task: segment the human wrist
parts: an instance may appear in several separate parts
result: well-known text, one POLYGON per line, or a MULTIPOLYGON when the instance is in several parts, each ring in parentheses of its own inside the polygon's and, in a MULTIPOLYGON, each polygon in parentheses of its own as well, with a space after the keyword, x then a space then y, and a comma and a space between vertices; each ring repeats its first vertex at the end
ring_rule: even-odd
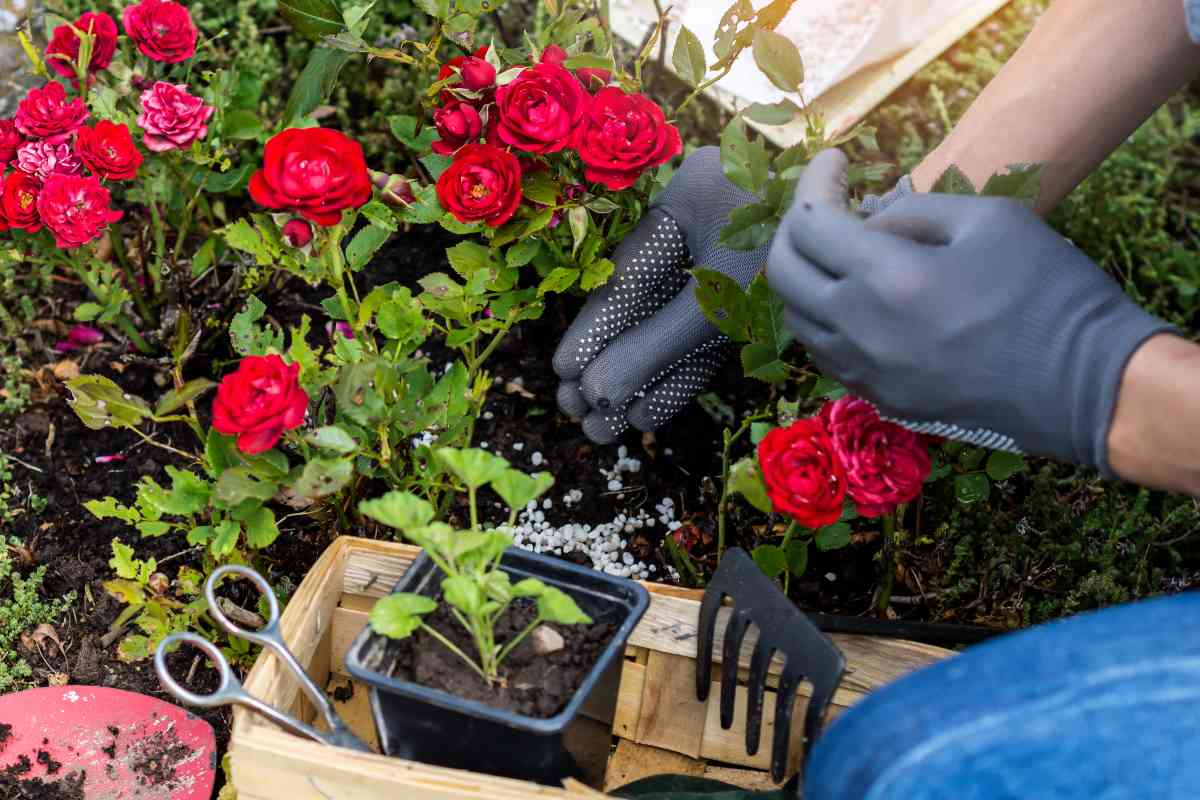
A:
POLYGON ((1112 472, 1125 480, 1200 496, 1200 437, 1189 436, 1187 432, 1200 430, 1200 347, 1174 334, 1160 333, 1144 342, 1130 357, 1121 380, 1114 414, 1107 438, 1108 460, 1112 472))

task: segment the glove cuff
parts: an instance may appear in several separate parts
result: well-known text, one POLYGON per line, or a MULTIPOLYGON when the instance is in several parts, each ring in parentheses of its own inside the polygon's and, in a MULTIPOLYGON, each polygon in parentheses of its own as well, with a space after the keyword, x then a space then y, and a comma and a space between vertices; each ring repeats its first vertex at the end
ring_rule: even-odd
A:
POLYGON ((896 202, 904 197, 916 192, 910 175, 904 175, 892 190, 882 196, 874 195, 866 195, 860 203, 858 211, 861 216, 871 217, 883 211, 896 202))
POLYGON ((1179 331, 1171 325, 1152 316, 1130 302, 1118 318, 1105 320, 1097 346, 1097 355, 1103 360, 1099 371, 1094 374, 1096 391, 1092 413, 1076 421, 1084 427, 1076 432, 1075 440, 1080 450, 1078 462, 1093 465, 1108 479, 1121 480, 1109 463, 1108 437, 1113 423, 1123 376, 1132 356, 1150 338, 1163 333, 1179 335, 1179 331))

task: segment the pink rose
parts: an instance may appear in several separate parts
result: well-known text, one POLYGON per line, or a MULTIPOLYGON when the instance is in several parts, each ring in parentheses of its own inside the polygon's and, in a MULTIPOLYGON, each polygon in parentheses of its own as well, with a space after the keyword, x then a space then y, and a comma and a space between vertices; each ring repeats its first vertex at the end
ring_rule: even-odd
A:
POLYGON ((890 512, 903 503, 911 502, 920 496, 925 479, 931 471, 931 462, 927 448, 918 435, 892 423, 884 422, 870 403, 854 397, 847 396, 825 405, 820 415, 829 433, 835 451, 845 467, 849 494, 857 505, 859 514, 865 517, 877 517, 890 512))
POLYGON ((195 53, 199 33, 187 9, 178 3, 165 0, 143 0, 138 4, 127 7, 123 14, 122 20, 127 33, 137 46, 140 52, 155 61, 171 64, 182 62, 192 57, 195 53))
POLYGON ((82 162, 71 146, 67 142, 36 141, 26 143, 17 150, 17 168, 43 182, 54 174, 74 175, 82 172, 82 162))
POLYGON ((203 100, 190 94, 186 84, 174 85, 160 81, 141 94, 142 112, 137 119, 137 124, 145 130, 144 143, 149 150, 159 153, 186 147, 208 135, 207 123, 215 111, 214 107, 205 105, 203 100))
POLYGON ((81 96, 69 101, 63 84, 51 81, 40 88, 30 90, 24 99, 19 104, 15 119, 16 127, 29 138, 38 139, 64 140, 84 123, 88 116, 88 112, 81 96))
POLYGON ((54 233, 57 247, 64 249, 72 249, 86 244, 99 238, 107 226, 123 217, 123 213, 111 208, 111 195, 97 177, 54 174, 46 181, 37 198, 38 213, 46 226, 54 233))

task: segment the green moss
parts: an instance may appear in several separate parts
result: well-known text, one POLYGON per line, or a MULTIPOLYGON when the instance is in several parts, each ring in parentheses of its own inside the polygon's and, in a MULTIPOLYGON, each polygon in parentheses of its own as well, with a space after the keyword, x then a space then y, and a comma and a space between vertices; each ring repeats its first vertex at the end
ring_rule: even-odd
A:
POLYGON ((75 599, 73 592, 62 598, 47 602, 39 595, 46 567, 40 567, 24 578, 15 570, 6 548, 0 547, 0 694, 28 687, 33 669, 19 654, 20 636, 43 622, 53 624, 75 599))

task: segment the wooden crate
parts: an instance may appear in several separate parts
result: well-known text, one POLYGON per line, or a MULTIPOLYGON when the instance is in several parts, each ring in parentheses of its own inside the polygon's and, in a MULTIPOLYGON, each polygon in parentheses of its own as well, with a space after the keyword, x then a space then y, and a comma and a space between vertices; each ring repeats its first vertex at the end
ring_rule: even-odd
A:
MULTIPOLYGON (((714 686, 708 704, 696 701, 693 685, 699 593, 648 583, 652 604, 629 642, 614 719, 596 721, 595 733, 616 743, 608 763, 593 771, 595 787, 613 788, 645 775, 667 772, 709 776, 748 787, 766 788, 774 699, 768 695, 764 709, 763 744, 758 757, 747 757, 743 747, 744 700, 729 732, 719 728, 719 693, 714 686)), ((240 708, 235 710, 231 744, 232 781, 241 800, 319 800, 336 797, 340 800, 521 800, 527 798, 564 798, 595 793, 589 787, 573 781, 563 788, 547 787, 324 746, 285 732, 264 719, 240 708)), ((415 547, 343 536, 330 546, 307 576, 282 615, 282 633, 301 664, 331 693, 350 684, 342 662, 352 640, 361 630, 376 599, 388 593, 418 553, 415 547)), ((832 716, 854 704, 873 689, 919 667, 949 655, 950 651, 905 641, 833 635, 847 662, 847 675, 833 702, 832 716)), ((315 724, 317 716, 294 680, 271 654, 261 656, 244 683, 249 693, 315 724)), ((355 685, 351 699, 338 703, 340 714, 360 736, 377 748, 366 687, 355 685)), ((793 717, 801 725, 807 686, 800 689, 793 717)), ((746 668, 754 641, 752 630, 740 655, 746 668)), ((792 737, 794 763, 798 754, 799 732, 792 737)), ((724 625, 723 620, 717 626, 717 657, 724 625)))

